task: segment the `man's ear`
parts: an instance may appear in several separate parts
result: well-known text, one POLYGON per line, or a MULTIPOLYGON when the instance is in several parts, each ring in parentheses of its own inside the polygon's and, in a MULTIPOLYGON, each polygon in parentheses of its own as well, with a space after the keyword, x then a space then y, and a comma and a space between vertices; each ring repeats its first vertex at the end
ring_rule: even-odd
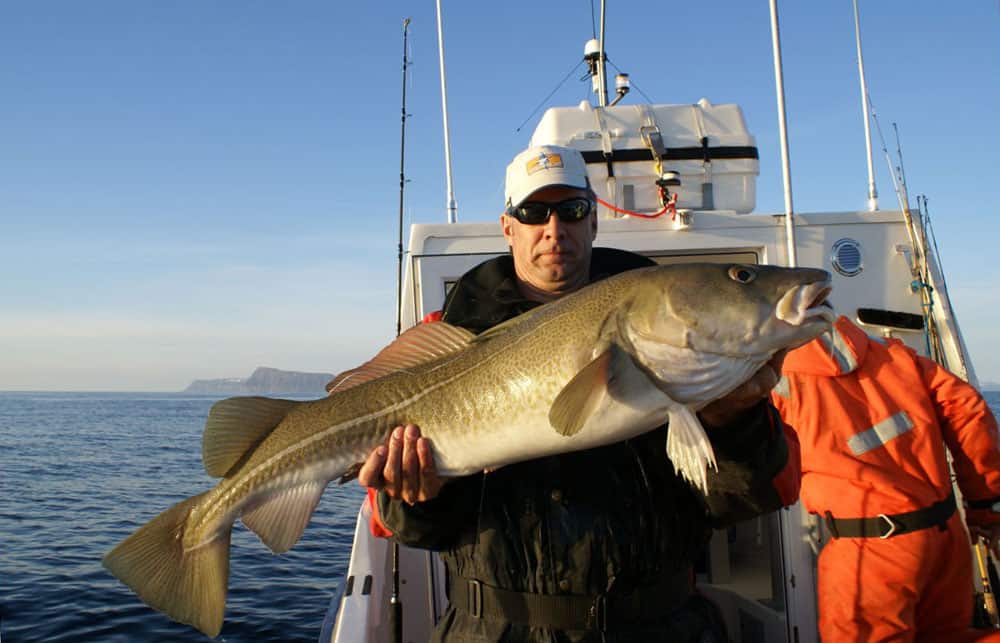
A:
POLYGON ((500 222, 503 235, 508 244, 511 245, 513 233, 512 229, 513 225, 511 217, 505 213, 500 214, 500 222))
POLYGON ((591 239, 592 241, 596 239, 597 232, 598 226, 598 219, 596 211, 591 214, 591 239))

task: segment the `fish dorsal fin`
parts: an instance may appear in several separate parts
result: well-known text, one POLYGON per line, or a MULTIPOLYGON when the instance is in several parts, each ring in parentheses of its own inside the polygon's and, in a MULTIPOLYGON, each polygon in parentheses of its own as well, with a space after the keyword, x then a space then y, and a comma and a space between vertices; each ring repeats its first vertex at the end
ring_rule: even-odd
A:
POLYGON ((208 474, 215 477, 225 476, 246 454, 275 428, 293 407, 302 402, 262 397, 235 397, 222 400, 214 404, 209 412, 203 436, 203 463, 208 474))
POLYGON ((285 489, 268 497, 264 502, 241 516, 243 523, 250 529, 277 555, 286 552, 299 540, 309 521, 322 495, 327 483, 322 481, 310 481, 299 485, 285 489))
POLYGON ((611 345, 576 374, 564 387, 556 397, 549 412, 549 422, 555 430, 565 436, 571 436, 577 433, 600 405, 607 393, 619 398, 620 392, 615 389, 624 379, 624 375, 628 369, 635 369, 627 352, 615 345, 611 345))
POLYGON ((676 472, 704 493, 708 494, 707 470, 709 466, 718 471, 718 467, 713 448, 701 423, 696 415, 688 406, 678 403, 670 408, 666 453, 676 472))
POLYGON ((325 387, 330 394, 439 358, 452 354, 466 347, 475 336, 471 331, 443 322, 430 322, 417 325, 407 330, 382 350, 372 359, 356 368, 340 373, 325 387))

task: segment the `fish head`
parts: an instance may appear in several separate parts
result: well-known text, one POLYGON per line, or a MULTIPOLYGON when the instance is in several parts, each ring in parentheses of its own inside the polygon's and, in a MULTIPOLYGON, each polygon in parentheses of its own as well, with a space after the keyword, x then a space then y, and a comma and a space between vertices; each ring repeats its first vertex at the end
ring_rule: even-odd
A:
POLYGON ((826 300, 831 290, 831 274, 821 269, 742 264, 697 264, 691 263, 648 268, 648 276, 637 282, 636 291, 623 322, 627 327, 627 335, 642 344, 654 344, 676 350, 733 357, 752 356, 766 359, 780 350, 801 346, 830 328, 835 318, 833 310, 826 300))

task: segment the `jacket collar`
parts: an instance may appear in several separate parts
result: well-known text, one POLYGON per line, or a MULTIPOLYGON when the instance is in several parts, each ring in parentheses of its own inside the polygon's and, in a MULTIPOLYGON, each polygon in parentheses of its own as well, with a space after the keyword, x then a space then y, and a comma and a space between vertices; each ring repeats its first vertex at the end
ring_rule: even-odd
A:
MULTIPOLYGON (((443 310, 443 321, 467 328, 477 334, 495 325, 533 308, 541 304, 525 298, 519 291, 512 255, 506 254, 484 262, 465 273, 454 286, 446 299, 443 310)), ((655 265, 653 261, 640 255, 617 249, 596 247, 592 249, 589 281, 594 282, 629 269, 655 265)))
POLYGON ((829 376, 845 375, 854 371, 863 363, 867 354, 868 338, 864 331, 851 322, 847 317, 840 316, 836 321, 831 331, 823 334, 807 344, 789 353, 784 361, 783 370, 805 374, 829 376))

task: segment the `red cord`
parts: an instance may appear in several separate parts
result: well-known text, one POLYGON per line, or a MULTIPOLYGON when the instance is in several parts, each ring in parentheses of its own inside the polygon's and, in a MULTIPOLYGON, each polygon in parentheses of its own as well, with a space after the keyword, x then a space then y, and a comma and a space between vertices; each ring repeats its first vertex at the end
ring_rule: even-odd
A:
MULTIPOLYGON (((607 208, 619 213, 631 216, 650 219, 659 217, 670 211, 672 220, 676 218, 676 193, 668 199, 661 210, 653 214, 646 214, 619 208, 597 197, 597 202, 607 208)), ((663 193, 661 189, 661 202, 663 198, 663 193)))

